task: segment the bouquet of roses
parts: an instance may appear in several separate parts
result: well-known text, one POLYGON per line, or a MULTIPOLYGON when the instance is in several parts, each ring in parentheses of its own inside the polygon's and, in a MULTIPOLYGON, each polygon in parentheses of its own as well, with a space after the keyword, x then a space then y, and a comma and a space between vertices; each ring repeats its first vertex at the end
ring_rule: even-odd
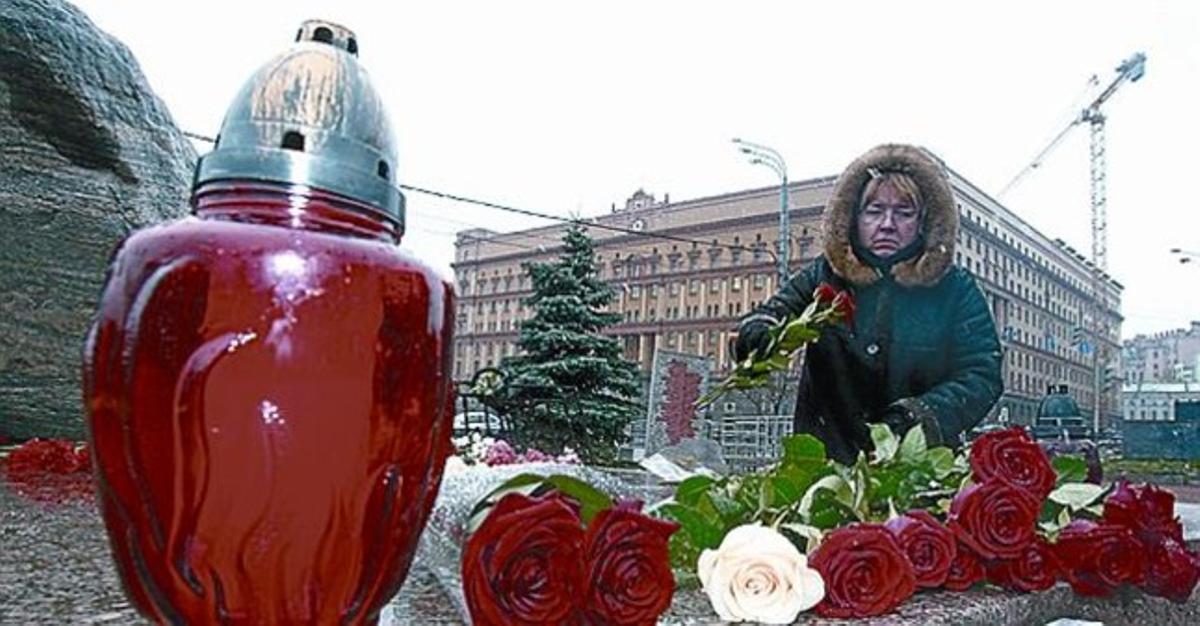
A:
POLYGON ((764 349, 758 350, 743 360, 735 363, 729 375, 695 403, 698 408, 709 406, 719 398, 733 390, 745 390, 769 385, 773 373, 787 371, 791 366, 793 359, 805 345, 818 339, 821 326, 842 321, 852 322, 855 310, 854 300, 850 292, 837 290, 825 282, 815 288, 811 303, 798 315, 783 320, 768 329, 767 343, 764 349))
POLYGON ((1081 458, 1059 457, 1052 464, 1042 449, 1021 429, 998 431, 978 439, 966 454, 955 457, 947 448, 927 448, 919 427, 898 440, 883 426, 872 427, 875 450, 850 468, 825 459, 822 444, 807 434, 788 438, 781 463, 759 472, 717 480, 697 477, 681 483, 672 502, 659 508, 659 514, 679 522, 683 530, 672 540, 672 557, 678 578, 699 582, 722 620, 788 623, 810 608, 827 617, 868 617, 890 612, 920 589, 964 590, 983 583, 1025 592, 1049 589, 1061 579, 1082 595, 1103 596, 1132 587, 1179 602, 1187 600, 1200 577, 1200 559, 1186 548, 1171 494, 1150 485, 1102 487, 1080 482, 1087 470, 1081 458))

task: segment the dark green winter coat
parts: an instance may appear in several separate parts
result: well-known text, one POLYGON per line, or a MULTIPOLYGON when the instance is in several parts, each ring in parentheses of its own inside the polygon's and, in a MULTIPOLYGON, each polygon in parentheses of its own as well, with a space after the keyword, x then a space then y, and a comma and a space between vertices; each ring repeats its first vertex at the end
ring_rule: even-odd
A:
POLYGON ((813 434, 824 442, 830 457, 852 463, 860 450, 871 450, 868 423, 881 421, 886 414, 900 411, 923 428, 931 444, 957 445, 960 434, 979 423, 1002 393, 1001 352, 992 316, 972 274, 953 263, 958 224, 957 206, 940 166, 924 152, 911 146, 886 145, 878 147, 852 163, 837 182, 826 209, 824 224, 824 254, 786 283, 781 290, 742 321, 739 329, 744 336, 748 328, 799 313, 809 302, 817 285, 824 282, 853 293, 858 309, 853 323, 830 326, 806 350, 795 417, 795 432, 813 434), (899 263, 873 262, 851 239, 860 193, 873 171, 901 171, 915 178, 924 199, 925 219, 919 241, 899 263))

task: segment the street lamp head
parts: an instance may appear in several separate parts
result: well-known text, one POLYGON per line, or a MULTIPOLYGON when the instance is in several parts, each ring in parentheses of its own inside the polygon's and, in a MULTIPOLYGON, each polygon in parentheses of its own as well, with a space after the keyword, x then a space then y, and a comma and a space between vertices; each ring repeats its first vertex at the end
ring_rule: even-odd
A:
POLYGON ((1170 253, 1175 254, 1179 254, 1183 251, 1179 248, 1172 248, 1171 250, 1170 248, 1170 253))
POLYGON ((1182 264, 1190 263, 1193 259, 1190 257, 1183 257, 1178 261, 1182 264))

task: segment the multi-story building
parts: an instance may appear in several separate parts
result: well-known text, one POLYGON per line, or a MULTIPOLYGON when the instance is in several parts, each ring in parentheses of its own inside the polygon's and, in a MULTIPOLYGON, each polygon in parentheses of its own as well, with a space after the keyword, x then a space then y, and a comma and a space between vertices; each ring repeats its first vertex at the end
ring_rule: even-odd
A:
MULTIPOLYGON (((617 292, 613 307, 623 320, 608 331, 622 340, 626 355, 648 370, 656 347, 710 356, 719 371, 730 365, 729 345, 738 319, 770 296, 777 287, 776 251, 778 237, 779 187, 768 187, 676 202, 660 201, 641 190, 592 222, 633 231, 628 233, 592 228, 601 275, 617 292), (660 234, 688 241, 650 237, 660 234)), ((990 305, 1004 348, 1005 394, 998 405, 1014 423, 1032 424, 1042 392, 1050 385, 1064 384, 1091 421, 1093 405, 1093 356, 1114 360, 1119 348, 1121 286, 1060 240, 1049 239, 961 176, 949 172, 962 217, 956 261, 976 275, 990 305), (1080 343, 1080 330, 1099 329, 1080 343), (1103 293, 1098 303, 1091 295, 1103 293)), ((455 376, 465 378, 515 352, 519 323, 531 315, 522 300, 530 295, 530 281, 522 269, 523 262, 552 260, 558 253, 564 225, 555 225, 510 233, 470 230, 458 233, 454 267, 460 291, 455 352, 455 376)), ((802 268, 820 253, 819 222, 835 176, 789 183, 792 271, 802 268)), ((1119 416, 1117 388, 1101 395, 1101 411, 1107 425, 1119 416)))
POLYGON ((1122 369, 1127 383, 1187 382, 1197 380, 1197 364, 1200 359, 1200 321, 1193 321, 1189 328, 1179 329, 1147 335, 1139 335, 1124 342, 1122 349, 1122 369))

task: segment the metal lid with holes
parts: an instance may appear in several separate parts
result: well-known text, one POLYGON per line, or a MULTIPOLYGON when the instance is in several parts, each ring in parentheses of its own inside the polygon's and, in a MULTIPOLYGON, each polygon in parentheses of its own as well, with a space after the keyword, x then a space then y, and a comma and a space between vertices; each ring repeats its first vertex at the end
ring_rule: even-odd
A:
POLYGON ((302 185, 329 191, 370 204, 404 227, 404 198, 397 185, 396 173, 397 155, 395 139, 381 100, 357 58, 358 42, 353 32, 341 25, 310 19, 299 28, 294 46, 265 64, 245 83, 227 111, 213 151, 202 157, 196 169, 193 191, 206 182, 226 179, 257 180, 302 185))

